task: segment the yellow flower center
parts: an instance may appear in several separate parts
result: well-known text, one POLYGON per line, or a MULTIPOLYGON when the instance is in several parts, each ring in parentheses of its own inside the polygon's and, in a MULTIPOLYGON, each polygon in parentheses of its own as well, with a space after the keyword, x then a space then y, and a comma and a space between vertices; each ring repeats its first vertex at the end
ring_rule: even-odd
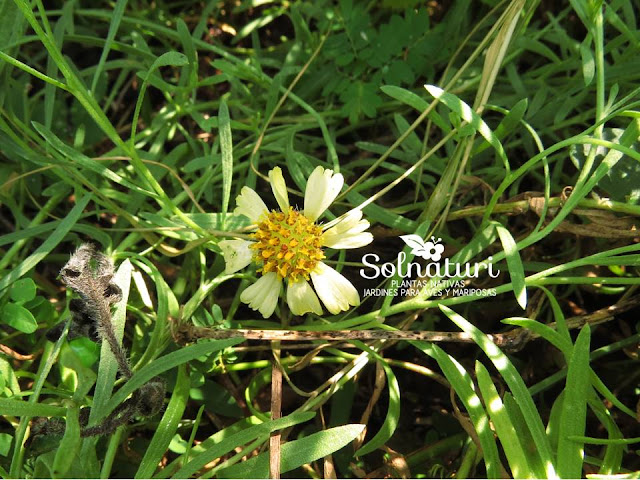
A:
POLYGON ((287 213, 272 211, 258 225, 258 230, 252 235, 257 241, 250 247, 257 251, 254 258, 257 264, 262 264, 261 273, 276 272, 279 277, 295 282, 303 278, 307 280, 319 261, 323 259, 324 255, 321 249, 322 243, 322 228, 314 223, 301 213, 290 207, 287 213))

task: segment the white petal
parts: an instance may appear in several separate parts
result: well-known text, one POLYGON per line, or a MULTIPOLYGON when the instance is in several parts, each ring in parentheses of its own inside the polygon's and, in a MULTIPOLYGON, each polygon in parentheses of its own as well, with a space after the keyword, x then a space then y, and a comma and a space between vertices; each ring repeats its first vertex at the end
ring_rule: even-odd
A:
POLYGON ((344 249, 359 248, 370 244, 373 240, 373 235, 368 232, 361 232, 363 233, 348 234, 344 234, 336 236, 323 236, 323 244, 329 248, 338 249, 344 249))
POLYGON ((241 301, 249 305, 249 307, 260 312, 264 318, 270 317, 275 310, 282 285, 282 281, 280 280, 275 272, 269 272, 259 278, 256 282, 245 289, 240 296, 241 301))
POLYGON ((283 212, 287 212, 289 208, 289 203, 288 194, 285 181, 283 177, 281 169, 278 167, 274 167, 269 173, 269 178, 271 185, 272 190, 278 204, 283 212))
POLYGON ((250 247, 254 242, 240 239, 236 239, 232 240, 224 240, 219 242, 218 244, 222 251, 225 261, 225 273, 230 274, 236 272, 249 265, 254 254, 250 247))
POLYGON ((322 315, 322 309, 317 296, 307 281, 303 279, 293 282, 289 281, 287 289, 287 302, 293 314, 299 316, 308 312, 312 312, 318 315, 322 315))
POLYGON ((318 295, 327 308, 332 314, 336 314, 344 310, 348 310, 351 305, 355 306, 359 305, 360 301, 358 293, 354 286, 343 276, 335 270, 322 262, 319 262, 315 269, 311 274, 311 278, 316 291, 318 295))
POLYGON ((241 191, 236 200, 237 205, 234 211, 234 215, 246 215, 253 223, 257 223, 261 215, 268 214, 268 210, 265 204, 258 194, 251 188, 244 186, 241 191))
POLYGON ((324 212, 335 199, 343 186, 344 180, 341 174, 334 174, 332 170, 317 167, 312 173, 308 179, 305 191, 304 206, 304 215, 314 221, 324 212))
POLYGON ((332 248, 337 249, 358 248, 367 245, 373 241, 373 237, 371 233, 365 232, 371 224, 366 220, 361 220, 363 213, 359 210, 351 211, 335 225, 327 230, 323 235, 323 245, 332 248))

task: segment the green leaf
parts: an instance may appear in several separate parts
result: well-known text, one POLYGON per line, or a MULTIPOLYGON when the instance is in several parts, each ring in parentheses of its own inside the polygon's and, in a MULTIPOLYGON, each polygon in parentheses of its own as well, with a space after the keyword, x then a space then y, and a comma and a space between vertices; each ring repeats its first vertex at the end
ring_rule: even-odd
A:
POLYGON ((8 454, 10 450, 13 438, 13 436, 7 433, 0 433, 0 456, 6 457, 8 454))
POLYGON ((368 82, 356 81, 349 84, 349 86, 340 96, 342 101, 344 102, 343 111, 348 116, 350 123, 355 124, 363 115, 371 118, 375 117, 378 107, 382 105, 382 101, 378 95, 376 86, 368 82))
MULTIPOLYGON (((373 203, 366 206, 363 210, 366 217, 369 221, 375 221, 392 228, 396 228, 404 232, 409 233, 415 232, 417 224, 416 222, 395 213, 386 208, 383 208, 373 203)), ((368 199, 355 191, 350 191, 345 197, 354 205, 360 204, 368 199)))
POLYGON ((59 224, 56 228, 38 248, 29 256, 18 265, 8 274, 0 280, 0 292, 6 288, 28 272, 53 250, 80 218, 84 209, 92 198, 91 194, 87 194, 82 197, 77 199, 75 206, 59 224))
MULTIPOLYGON (((420 112, 424 111, 429 107, 429 103, 413 92, 397 86, 389 85, 385 85, 380 87, 383 92, 393 98, 401 102, 410 106, 420 112)), ((446 121, 442 117, 435 108, 429 113, 428 118, 433 121, 435 125, 441 129, 444 135, 448 134, 451 130, 451 125, 446 121)))
POLYGON ((244 338, 231 338, 223 340, 207 341, 186 347, 158 358, 135 373, 129 381, 119 390, 113 396, 108 403, 105 409, 105 414, 110 413, 128 397, 132 393, 154 377, 177 366, 195 359, 202 356, 207 355, 242 342, 244 338))
POLYGON ((53 464, 53 474, 54 478, 65 478, 65 475, 75 462, 69 460, 75 457, 81 444, 79 417, 79 407, 76 405, 67 409, 66 418, 66 426, 64 435, 57 450, 53 464))
MULTIPOLYGON (((211 412, 228 417, 237 418, 242 418, 244 414, 234 398, 229 391, 214 381, 206 379, 203 385, 190 388, 190 399, 204 404, 208 412, 211 412)), ((220 312, 220 308, 215 304, 212 309, 215 314, 216 309, 220 312)))
MULTIPOLYGON (((100 357, 100 363, 98 369, 98 376, 89 419, 89 425, 95 425, 107 415, 107 405, 111 396, 113 387, 118 369, 117 361, 110 348, 107 342, 103 342, 101 346, 100 357)), ((120 264, 113 280, 120 288, 122 292, 121 300, 116 304, 112 317, 113 328, 117 342, 121 344, 124 332, 124 327, 126 316, 126 307, 129 296, 132 267, 130 260, 128 258, 120 264)), ((89 443, 85 441, 85 446, 89 443)))
POLYGON ((21 417, 23 416, 34 417, 38 416, 43 417, 64 417, 67 411, 64 407, 55 406, 47 404, 43 404, 11 399, 6 399, 0 398, 0 411, 4 415, 21 417))
POLYGON ((453 388, 465 407, 473 424, 483 451, 483 455, 488 478, 500 478, 500 461, 496 443, 489 425, 489 420, 480 400, 474 390, 472 379, 462 365, 436 345, 421 341, 410 341, 412 345, 437 361, 443 373, 453 388))
MULTIPOLYGON (((596 149, 596 157, 593 164, 600 170, 606 166, 603 159, 610 156, 618 157, 616 163, 602 174, 596 185, 607 193, 611 199, 620 202, 638 204, 640 200, 640 162, 616 150, 610 150, 604 146, 584 145, 573 145, 570 149, 570 157, 576 168, 581 169, 591 149, 596 149)), ((626 145, 623 141, 624 130, 617 128, 604 128, 602 135, 603 139, 617 144, 626 145)), ((640 152, 640 141, 636 137, 629 147, 636 152, 640 152)))
POLYGON ((137 99, 134 111, 130 140, 132 148, 135 143, 135 135, 140 111, 148 83, 155 70, 164 66, 183 66, 188 64, 188 59, 184 54, 174 51, 170 51, 163 54, 154 61, 150 69, 147 71, 137 99))
POLYGON ((544 478, 555 478, 554 458, 540 416, 531 396, 522 378, 507 356, 482 332, 461 316, 445 305, 439 305, 440 310, 460 328, 471 336, 478 346, 482 349, 498 370, 504 379, 512 393, 516 402, 520 409, 537 447, 545 470, 544 478))
POLYGON ((109 28, 102 52, 94 73, 91 88, 91 92, 95 92, 98 80, 106 62, 110 50, 122 19, 128 0, 118 0, 111 14, 111 20, 109 24, 109 28))
POLYGON ((227 105, 224 99, 221 99, 218 115, 219 123, 220 146, 222 157, 222 173, 223 177, 222 188, 222 213, 227 214, 230 197, 233 169, 233 147, 229 113, 227 105))
POLYGON ((94 160, 79 152, 73 148, 67 145, 51 131, 41 124, 34 121, 32 123, 37 132, 56 150, 61 153, 63 158, 67 161, 66 165, 94 172, 106 179, 117 185, 121 185, 146 196, 155 196, 150 192, 142 188, 134 183, 109 169, 104 163, 94 160))
MULTIPOLYGON (((176 473, 172 478, 190 478, 199 470, 212 461, 221 457, 237 447, 244 445, 260 437, 267 439, 270 433, 279 430, 293 426, 310 420, 315 417, 315 412, 297 412, 279 419, 269 421, 255 425, 244 425, 245 419, 237 423, 243 427, 233 434, 223 436, 216 442, 211 442, 211 446, 204 451, 200 452, 176 473)), ((210 443, 206 439, 204 444, 210 443)))
POLYGON ((590 330, 589 326, 585 325, 578 336, 569 363, 559 428, 559 434, 557 455, 558 461, 558 473, 561 478, 581 478, 584 452, 584 443, 579 441, 571 440, 569 436, 585 436, 587 402, 590 386, 590 368, 589 364, 590 330))
POLYGON ((573 347, 570 341, 568 341, 562 337, 562 335, 547 325, 532 319, 522 318, 509 318, 502 320, 502 323, 519 326, 530 330, 546 340, 565 354, 570 354, 573 347))
POLYGON ((476 362, 476 375, 479 388, 483 398, 485 406, 493 424, 503 449, 514 478, 535 478, 534 472, 530 468, 527 460, 527 456, 520 442, 520 433, 512 422, 494 384, 493 383, 487 370, 480 362, 476 362))
POLYGON ((505 392, 503 400, 505 409, 509 416, 510 421, 518 434, 520 443, 526 454, 528 463, 531 469, 530 475, 535 478, 545 478, 545 466, 541 458, 534 440, 523 416, 520 408, 516 402, 513 396, 510 392, 505 392))
POLYGON ((185 364, 181 364, 178 369, 178 373, 176 383, 171 398, 160 422, 156 428, 152 439, 145 452, 144 456, 136 473, 134 478, 151 478, 168 447, 177 431, 179 423, 182 418, 189 396, 189 375, 187 374, 185 364))
POLYGON ((507 174, 510 170, 509 163, 503 147, 500 141, 478 114, 468 105, 456 96, 450 93, 446 92, 440 88, 432 85, 425 85, 425 87, 430 94, 438 99, 472 126, 494 148, 504 164, 507 174))
POLYGON ((588 35, 585 39, 580 45, 580 51, 582 62, 582 70, 584 82, 584 86, 586 87, 590 85, 595 75, 595 59, 593 53, 591 49, 591 45, 592 41, 591 36, 588 35))
POLYGON ((69 346, 81 362, 85 368, 90 368, 93 366, 100 356, 100 346, 88 338, 84 337, 80 337, 74 339, 69 342, 69 346))
POLYGON ((498 223, 494 223, 505 253, 508 268, 512 283, 513 289, 517 302, 523 310, 526 309, 527 297, 524 269, 518 250, 517 244, 508 230, 498 223))
MULTIPOLYGON (((505 138, 506 136, 517 128, 522 120, 528 108, 528 99, 524 98, 519 101, 512 107, 501 121, 494 131, 496 137, 501 140, 505 138)), ((491 147, 491 145, 486 141, 479 144, 474 150, 472 155, 476 155, 491 147)))
MULTIPOLYGON (((305 464, 313 462, 339 450, 357 437, 364 430, 364 425, 356 424, 350 424, 321 431, 310 435, 301 439, 285 443, 281 448, 281 473, 286 473, 305 464)), ((220 478, 269 478, 269 452, 265 452, 259 455, 220 471, 217 476, 220 478)))
POLYGON ((35 298, 36 294, 36 286, 34 281, 30 278, 24 278, 19 280, 18 280, 11 286, 10 293, 10 298, 14 301, 21 304, 29 301, 35 298))
POLYGON ((362 456, 374 451, 385 444, 391 437, 395 431, 399 421, 400 413, 400 389, 397 379, 389 365, 382 359, 380 363, 387 377, 387 383, 389 391, 389 404, 387 414, 381 428, 372 439, 355 452, 354 456, 362 456))
POLYGON ((31 312, 22 306, 14 303, 9 302, 3 308, 1 316, 3 323, 7 324, 20 331, 29 334, 34 332, 37 330, 38 326, 37 322, 31 312))
POLYGON ((195 87, 198 81, 198 66, 197 51, 194 44, 192 35, 183 19, 178 18, 177 23, 177 31, 189 62, 189 86, 195 87))

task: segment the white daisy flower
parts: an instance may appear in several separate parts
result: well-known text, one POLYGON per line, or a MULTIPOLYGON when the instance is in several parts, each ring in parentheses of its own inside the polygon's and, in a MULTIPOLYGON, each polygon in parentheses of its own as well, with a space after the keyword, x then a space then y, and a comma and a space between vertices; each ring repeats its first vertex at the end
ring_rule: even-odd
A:
POLYGON ((334 269, 322 262, 325 257, 323 247, 338 249, 358 248, 369 244, 374 239, 368 231, 369 222, 362 219, 362 212, 358 210, 350 212, 331 226, 323 228, 317 221, 338 195, 344 183, 342 175, 318 166, 309 177, 305 190, 304 209, 300 211, 290 206, 285 182, 280 168, 276 167, 269 172, 269 178, 274 196, 281 210, 269 211, 260 196, 251 188, 244 186, 237 198, 234 214, 247 216, 252 222, 255 232, 251 234, 252 240, 237 239, 218 242, 226 262, 225 273, 233 273, 248 266, 252 262, 257 264, 262 275, 257 281, 242 292, 240 300, 267 318, 273 314, 284 282, 286 286, 286 300, 293 315, 301 315, 311 312, 322 315, 320 299, 330 313, 336 314, 360 303, 358 292, 348 280, 334 269))

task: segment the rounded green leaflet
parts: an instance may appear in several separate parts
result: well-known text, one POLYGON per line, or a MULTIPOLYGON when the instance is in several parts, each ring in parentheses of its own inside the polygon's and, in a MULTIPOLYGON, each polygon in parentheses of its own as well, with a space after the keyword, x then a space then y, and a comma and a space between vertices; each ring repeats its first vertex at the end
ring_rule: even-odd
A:
POLYGON ((7 303, 4 307, 2 313, 2 321, 7 324, 20 331, 27 334, 32 333, 36 330, 38 326, 37 322, 30 311, 20 305, 13 303, 7 303))
POLYGON ((34 281, 30 278, 22 278, 13 283, 10 289, 10 296, 12 300, 19 303, 23 303, 32 300, 36 295, 36 286, 34 281))

